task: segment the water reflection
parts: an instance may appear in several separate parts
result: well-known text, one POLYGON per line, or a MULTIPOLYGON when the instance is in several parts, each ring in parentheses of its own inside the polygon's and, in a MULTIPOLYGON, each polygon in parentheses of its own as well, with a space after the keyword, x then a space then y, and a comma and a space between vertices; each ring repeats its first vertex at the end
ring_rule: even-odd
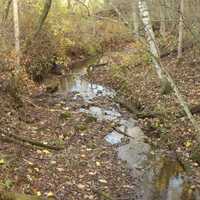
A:
POLYGON ((181 195, 183 190, 183 185, 184 181, 182 175, 182 174, 184 170, 182 166, 176 161, 171 159, 171 160, 165 158, 161 160, 160 161, 161 169, 158 177, 156 181, 155 182, 155 188, 160 197, 160 198, 157 199, 174 200, 176 200, 181 199, 181 195))
POLYGON ((113 96, 115 92, 101 85, 100 85, 92 83, 82 78, 82 76, 86 74, 87 72, 86 70, 80 69, 76 69, 74 73, 74 70, 73 73, 64 78, 60 81, 60 87, 59 92, 66 94, 72 92, 76 94, 75 97, 79 96, 83 97, 84 100, 87 101, 99 96, 113 96))
POLYGON ((90 110, 84 109, 80 109, 81 112, 84 112, 90 114, 94 117, 98 119, 97 120, 101 121, 105 120, 105 121, 109 120, 110 121, 115 121, 117 122, 121 116, 121 114, 113 108, 109 110, 107 109, 102 108, 94 106, 92 106, 88 109, 90 110))
POLYGON ((121 133, 120 135, 117 131, 113 131, 110 133, 106 136, 105 135, 105 140, 109 143, 113 145, 116 144, 118 144, 122 142, 122 138, 124 137, 121 133))

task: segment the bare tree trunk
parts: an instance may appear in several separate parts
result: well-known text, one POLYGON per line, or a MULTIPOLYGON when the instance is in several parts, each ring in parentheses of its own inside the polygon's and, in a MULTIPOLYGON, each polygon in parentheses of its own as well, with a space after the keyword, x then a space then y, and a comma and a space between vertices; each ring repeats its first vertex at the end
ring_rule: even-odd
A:
POLYGON ((166 22, 165 15, 165 9, 167 9, 163 6, 165 6, 165 1, 164 0, 160 0, 160 33, 164 38, 166 34, 166 25, 165 22, 166 24, 165 20, 166 22))
POLYGON ((157 47, 154 33, 152 29, 152 24, 151 26, 150 18, 147 5, 145 0, 139 0, 139 8, 143 22, 145 27, 145 31, 147 35, 147 39, 150 47, 150 52, 153 60, 154 66, 160 79, 166 78, 171 87, 174 91, 177 98, 179 102, 182 107, 188 118, 191 122, 197 132, 198 135, 197 136, 198 141, 200 142, 200 130, 199 126, 191 113, 189 108, 187 104, 179 91, 179 90, 176 85, 169 73, 165 69, 162 65, 159 55, 158 47, 157 47))
POLYGON ((67 9, 70 10, 71 8, 71 0, 67 0, 67 9))
POLYGON ((180 12, 179 27, 179 32, 178 47, 178 59, 181 59, 182 57, 183 40, 183 34, 184 24, 183 20, 184 8, 184 0, 181 0, 180 5, 180 12))
POLYGON ((52 0, 45 0, 44 6, 41 16, 39 18, 37 26, 34 35, 33 33, 33 37, 28 38, 28 39, 25 45, 23 52, 23 54, 26 54, 28 50, 28 47, 31 46, 32 42, 32 40, 34 40, 38 35, 41 30, 44 23, 46 19, 51 8, 52 2, 52 0))
POLYGON ((138 10, 138 0, 134 0, 133 5, 133 19, 134 33, 135 37, 138 38, 139 36, 139 18, 138 13, 139 15, 138 10))
POLYGON ((18 0, 13 0, 13 15, 14 27, 15 43, 16 60, 16 65, 17 63, 16 70, 16 75, 19 72, 20 68, 20 40, 19 36, 20 38, 19 23, 18 7, 18 0))
POLYGON ((41 30, 44 23, 48 15, 50 8, 51 8, 52 0, 45 0, 45 2, 44 6, 43 11, 39 19, 35 34, 34 33, 35 38, 40 31, 41 30))
POLYGON ((157 61, 160 57, 158 47, 156 43, 155 37, 152 26, 150 19, 150 17, 147 4, 145 0, 139 0, 139 8, 142 21, 144 25, 144 28, 147 38, 150 49, 151 52, 153 56, 152 59, 157 73, 160 80, 163 81, 164 77, 164 76, 161 69, 160 70, 159 63, 157 61))

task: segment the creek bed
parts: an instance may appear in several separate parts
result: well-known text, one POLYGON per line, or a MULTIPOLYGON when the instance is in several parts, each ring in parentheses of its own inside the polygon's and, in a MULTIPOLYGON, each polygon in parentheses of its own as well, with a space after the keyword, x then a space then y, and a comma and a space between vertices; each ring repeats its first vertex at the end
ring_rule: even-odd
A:
POLYGON ((132 171, 134 177, 140 177, 141 181, 140 185, 138 188, 137 194, 133 194, 137 200, 189 200, 196 199, 191 188, 187 183, 184 169, 179 162, 175 158, 168 156, 164 156, 153 150, 147 142, 147 138, 137 124, 136 120, 130 117, 130 115, 124 113, 120 107, 112 100, 112 105, 104 105, 104 98, 113 99, 116 93, 115 91, 103 86, 89 81, 83 78, 87 73, 88 66, 97 61, 93 59, 83 63, 73 66, 70 74, 60 80, 59 89, 58 93, 66 96, 69 94, 73 94, 73 100, 75 101, 81 97, 88 104, 87 108, 83 108, 79 109, 79 112, 83 112, 89 115, 91 115, 98 120, 103 121, 109 121, 112 123, 116 124, 115 130, 111 132, 104 138, 107 142, 116 147, 118 158, 125 161, 127 165, 132 171), (94 107, 94 103, 97 98, 101 98, 101 104, 94 107), (129 142, 126 144, 122 143, 125 137, 129 142))

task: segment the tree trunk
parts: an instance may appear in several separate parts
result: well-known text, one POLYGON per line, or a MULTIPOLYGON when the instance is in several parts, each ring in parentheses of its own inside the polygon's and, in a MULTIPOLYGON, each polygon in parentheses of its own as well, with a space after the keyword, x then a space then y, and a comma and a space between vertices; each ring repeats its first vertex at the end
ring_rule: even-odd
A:
POLYGON ((179 32, 178 47, 178 59, 179 61, 182 57, 182 53, 183 39, 183 34, 184 24, 183 20, 184 8, 184 0, 181 0, 180 5, 180 11, 179 15, 180 13, 179 26, 179 32))
POLYGON ((70 10, 71 8, 71 0, 67 0, 67 9, 70 10))
POLYGON ((141 19, 144 25, 144 29, 146 34, 148 43, 150 48, 150 51, 153 56, 152 55, 152 60, 159 78, 161 81, 161 83, 164 79, 164 76, 161 69, 160 70, 159 63, 157 61, 160 57, 158 47, 156 43, 155 36, 150 19, 150 17, 147 4, 145 0, 139 0, 139 12, 140 10, 141 19))
POLYGON ((139 0, 139 7, 142 19, 143 22, 145 27, 145 31, 147 35, 147 39, 150 47, 150 52, 153 60, 154 66, 160 79, 164 78, 162 77, 166 78, 171 87, 174 91, 177 98, 184 111, 194 127, 197 133, 197 139, 199 143, 200 141, 200 130, 199 126, 191 113, 189 108, 187 104, 179 91, 179 90, 176 85, 169 73, 165 69, 162 65, 159 55, 158 47, 157 47, 154 33, 150 22, 150 18, 147 5, 145 0, 139 0))
POLYGON ((134 35, 137 39, 139 36, 139 24, 138 9, 138 5, 137 7, 138 3, 138 0, 134 0, 133 5, 133 21, 134 31, 134 35))
POLYGON ((35 38, 40 31, 48 15, 50 8, 51 8, 52 0, 45 0, 45 2, 44 6, 43 11, 39 19, 38 25, 37 26, 36 31, 34 35, 35 38))
POLYGON ((162 37, 165 37, 166 33, 166 23, 165 20, 166 22, 165 15, 165 9, 167 9, 163 6, 165 6, 165 1, 164 0, 160 0, 160 35, 161 33, 162 37))
POLYGON ((5 11, 5 14, 3 15, 2 22, 5 23, 8 17, 10 8, 12 1, 13 0, 8 0, 5 11))
POLYGON ((19 23, 18 7, 18 0, 13 0, 13 14, 14 28, 15 42, 15 46, 16 60, 16 64, 17 64, 16 69, 16 73, 17 75, 20 69, 20 40, 19 36, 20 38, 19 23))

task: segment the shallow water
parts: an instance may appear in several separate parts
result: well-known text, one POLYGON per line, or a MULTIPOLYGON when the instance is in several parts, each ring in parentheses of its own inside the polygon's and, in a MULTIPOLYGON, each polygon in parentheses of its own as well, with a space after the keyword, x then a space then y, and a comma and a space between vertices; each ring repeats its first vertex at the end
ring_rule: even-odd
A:
POLYGON ((82 97, 85 101, 89 101, 96 97, 101 96, 109 96, 113 97, 115 93, 113 90, 109 89, 98 84, 93 83, 88 81, 83 78, 83 76, 87 74, 87 67, 94 62, 95 62, 95 59, 91 61, 90 60, 85 63, 83 68, 79 63, 78 66, 73 66, 72 71, 72 73, 60 80, 60 85, 59 92, 62 93, 66 94, 71 93, 75 93, 74 98, 75 99, 79 98, 77 97, 82 97))
POLYGON ((80 109, 81 112, 84 112, 90 114, 94 117, 98 119, 97 120, 101 121, 105 120, 103 121, 113 121, 117 122, 121 116, 121 114, 113 108, 109 109, 106 109, 95 106, 91 106, 88 110, 86 109, 80 109))
MULTIPOLYGON (((126 118, 114 107, 103 108, 91 105, 88 109, 80 109, 80 111, 91 115, 101 121, 110 121, 117 122, 119 125, 111 132, 106 135, 105 140, 112 145, 118 144, 117 150, 119 159, 126 161, 128 167, 133 171, 134 175, 139 174, 143 174, 143 178, 140 187, 141 196, 135 199, 142 200, 193 200, 189 196, 185 194, 185 182, 183 177, 184 171, 179 162, 170 158, 164 158, 157 154, 150 158, 151 146, 145 142, 146 137, 141 129, 137 125, 137 121, 131 118, 126 118), (124 145, 121 144, 124 137, 129 138, 129 143, 124 145)), ((116 92, 101 85, 95 84, 83 79, 83 77, 87 72, 88 63, 92 62, 88 62, 73 68, 72 73, 60 81, 60 87, 59 92, 67 95, 70 93, 74 93, 74 100, 81 96, 86 102, 92 102, 95 97, 101 96, 106 97, 106 96, 113 97, 116 92)))

